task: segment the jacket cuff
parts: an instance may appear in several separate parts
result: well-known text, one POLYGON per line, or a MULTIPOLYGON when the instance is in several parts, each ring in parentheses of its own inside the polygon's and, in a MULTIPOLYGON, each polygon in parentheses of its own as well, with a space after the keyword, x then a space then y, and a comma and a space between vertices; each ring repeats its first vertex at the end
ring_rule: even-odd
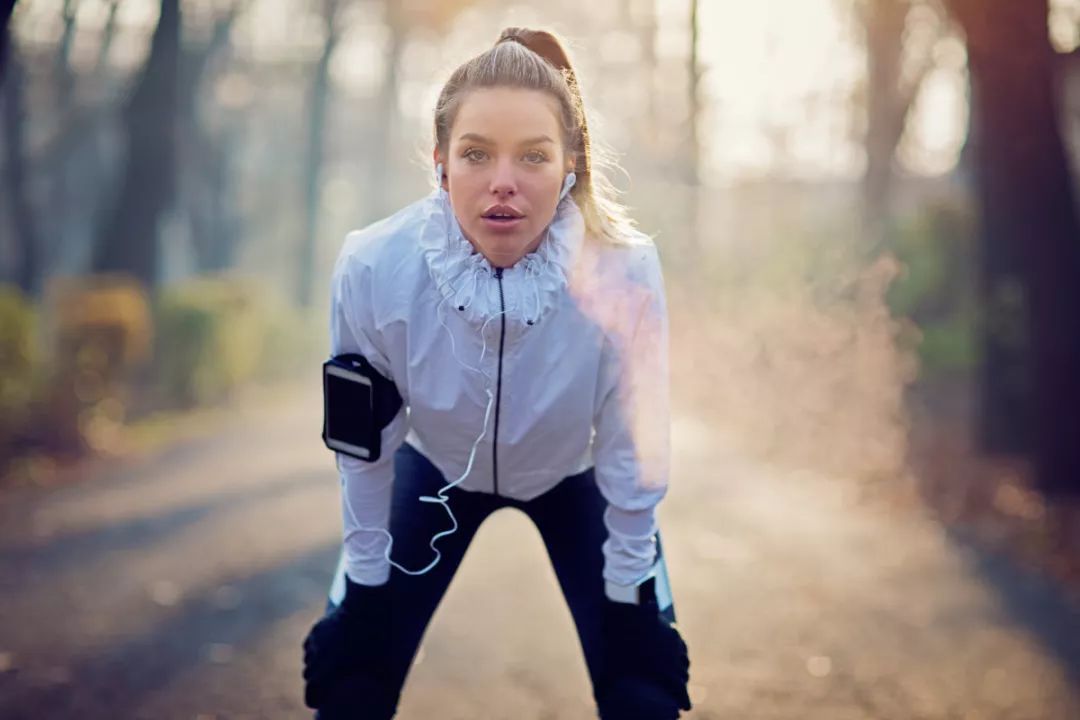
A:
POLYGON ((367 586, 379 586, 387 583, 390 575, 390 565, 381 554, 376 560, 367 560, 355 563, 348 561, 346 567, 346 575, 348 579, 357 584, 367 586))
POLYGON ((656 558, 655 536, 656 532, 655 507, 639 510, 625 510, 609 505, 604 515, 604 521, 608 531, 608 538, 603 545, 604 561, 603 580, 622 586, 631 586, 646 578, 652 568, 656 558))

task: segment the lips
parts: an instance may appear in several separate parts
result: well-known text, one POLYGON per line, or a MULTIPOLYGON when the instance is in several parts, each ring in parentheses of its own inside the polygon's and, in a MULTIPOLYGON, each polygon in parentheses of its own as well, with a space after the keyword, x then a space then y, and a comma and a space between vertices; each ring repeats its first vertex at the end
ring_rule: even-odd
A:
POLYGON ((494 232, 503 233, 511 232, 524 223, 524 214, 516 208, 510 205, 500 204, 489 207, 482 215, 482 221, 485 227, 494 232))
POLYGON ((481 219, 485 227, 494 232, 509 232, 514 230, 525 222, 523 217, 515 217, 486 216, 481 219))
POLYGON ((500 221, 506 221, 523 218, 524 214, 512 206, 499 204, 488 208, 482 215, 484 219, 500 221))

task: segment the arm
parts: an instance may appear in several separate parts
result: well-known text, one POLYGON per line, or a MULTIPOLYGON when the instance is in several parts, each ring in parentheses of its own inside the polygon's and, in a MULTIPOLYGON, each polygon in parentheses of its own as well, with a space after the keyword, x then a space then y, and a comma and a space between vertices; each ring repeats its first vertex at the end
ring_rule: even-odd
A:
MULTIPOLYGON (((407 433, 407 414, 405 405, 382 431, 380 460, 369 462, 336 452, 336 462, 342 487, 342 504, 346 574, 353 582, 371 586, 386 583, 391 568, 385 558, 388 536, 379 530, 388 530, 393 480, 394 455, 407 433)), ((391 366, 383 347, 382 338, 373 315, 371 269, 343 252, 336 263, 331 284, 330 349, 331 357, 346 353, 358 353, 364 356, 380 374, 392 380, 391 366)))
POLYGON ((598 486, 608 503, 604 518, 609 537, 603 547, 605 559, 604 578, 610 583, 622 586, 633 585, 645 577, 655 562, 656 506, 665 494, 668 486, 670 436, 668 358, 668 320, 661 268, 655 246, 644 245, 631 250, 644 256, 639 260, 645 280, 633 283, 629 315, 623 329, 610 333, 608 351, 599 386, 600 400, 595 420, 594 453, 598 486))
MULTIPOLYGON (((304 641, 304 704, 320 711, 318 717, 352 717, 359 701, 381 717, 392 715, 396 699, 386 674, 390 647, 389 629, 392 613, 389 584, 389 565, 385 558, 393 479, 393 458, 406 433, 407 415, 404 404, 381 433, 381 454, 376 462, 367 462, 343 453, 335 454, 342 487, 346 592, 341 602, 313 625, 304 641)), ((355 255, 359 238, 349 238, 337 261, 331 282, 330 345, 331 357, 353 353, 364 356, 376 372, 392 380, 382 335, 372 308, 376 290, 371 283, 371 268, 355 255)))
POLYGON ((598 485, 608 504, 604 517, 609 536, 603 546, 606 601, 603 605, 602 637, 607 661, 605 673, 597 682, 600 717, 675 718, 692 707, 688 693, 689 661, 687 646, 673 623, 673 609, 664 614, 659 596, 643 600, 633 587, 653 573, 657 554, 655 508, 668 489, 670 437, 668 357, 668 324, 661 269, 654 245, 636 247, 644 282, 632 282, 629 307, 623 313, 627 322, 612 324, 626 327, 609 334, 611 355, 603 366, 607 377, 599 386, 603 394, 595 422, 594 452, 598 485))

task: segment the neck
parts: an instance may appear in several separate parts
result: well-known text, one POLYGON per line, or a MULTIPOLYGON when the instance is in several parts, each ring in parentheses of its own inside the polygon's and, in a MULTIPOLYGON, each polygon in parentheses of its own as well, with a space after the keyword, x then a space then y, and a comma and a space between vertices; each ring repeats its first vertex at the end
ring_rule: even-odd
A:
POLYGON ((462 229, 462 234, 472 246, 474 251, 481 253, 493 268, 504 269, 508 269, 512 267, 526 255, 536 250, 542 242, 547 231, 542 232, 527 246, 521 252, 512 255, 508 254, 495 255, 484 251, 482 247, 462 229))

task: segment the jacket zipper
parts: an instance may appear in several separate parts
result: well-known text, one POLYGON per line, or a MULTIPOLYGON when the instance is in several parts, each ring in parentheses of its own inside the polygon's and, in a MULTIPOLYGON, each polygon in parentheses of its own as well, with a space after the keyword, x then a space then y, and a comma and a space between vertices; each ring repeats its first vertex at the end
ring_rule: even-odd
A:
POLYGON ((506 326, 505 311, 505 302, 502 279, 503 273, 503 268, 495 268, 495 276, 499 284, 500 306, 501 311, 500 320, 500 334, 498 360, 497 381, 494 426, 492 449, 492 463, 494 487, 494 493, 498 496, 498 482, 497 449, 498 434, 501 398, 501 388, 503 357, 503 350, 506 326))

